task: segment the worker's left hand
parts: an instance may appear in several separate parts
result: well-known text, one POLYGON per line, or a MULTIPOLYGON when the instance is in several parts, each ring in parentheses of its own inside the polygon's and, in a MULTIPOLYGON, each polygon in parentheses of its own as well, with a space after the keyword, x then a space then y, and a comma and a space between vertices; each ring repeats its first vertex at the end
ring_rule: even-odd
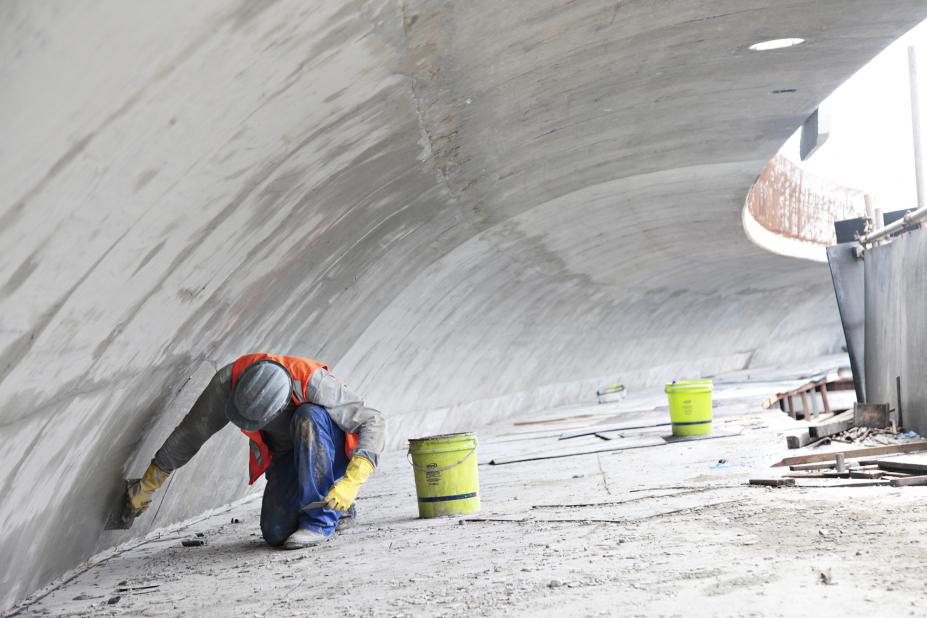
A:
POLYGON ((325 504, 326 508, 337 511, 347 511, 354 502, 362 485, 369 477, 374 469, 373 463, 363 456, 355 455, 348 465, 344 476, 332 486, 325 498, 325 504))
POLYGON ((162 486, 169 476, 170 473, 160 469, 157 465, 151 463, 146 470, 142 478, 130 480, 127 487, 127 493, 126 497, 128 508, 132 513, 134 517, 140 516, 150 505, 152 497, 156 490, 162 486))

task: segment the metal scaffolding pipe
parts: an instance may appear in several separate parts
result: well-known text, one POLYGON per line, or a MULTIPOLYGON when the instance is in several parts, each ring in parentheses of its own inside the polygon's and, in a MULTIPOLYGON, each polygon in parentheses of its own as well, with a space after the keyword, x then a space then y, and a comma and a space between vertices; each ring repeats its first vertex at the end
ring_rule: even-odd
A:
POLYGON ((906 213, 902 218, 895 221, 859 238, 860 244, 864 246, 888 237, 897 232, 901 231, 909 225, 920 222, 927 218, 927 207, 906 213))
POLYGON ((908 51, 912 128, 914 147, 914 159, 917 194, 917 207, 922 208, 927 206, 927 179, 925 179, 925 169, 923 163, 923 149, 920 116, 920 103, 917 62, 917 53, 914 46, 909 46, 908 51))

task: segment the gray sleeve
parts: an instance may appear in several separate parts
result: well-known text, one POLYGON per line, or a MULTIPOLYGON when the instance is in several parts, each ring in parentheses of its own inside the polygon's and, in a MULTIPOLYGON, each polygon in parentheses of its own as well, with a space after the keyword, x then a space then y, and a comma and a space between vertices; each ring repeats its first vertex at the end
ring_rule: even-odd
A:
POLYGON ((359 444, 355 454, 365 457, 377 466, 380 453, 384 450, 385 440, 385 419, 379 411, 367 406, 363 400, 351 391, 329 372, 320 368, 314 372, 307 388, 307 396, 309 401, 325 408, 332 419, 345 433, 358 433, 359 444))
POLYGON ((188 413, 169 436, 151 461, 165 472, 170 472, 186 464, 198 451, 207 440, 229 422, 225 414, 225 406, 231 391, 231 365, 227 365, 218 371, 196 401, 188 413))

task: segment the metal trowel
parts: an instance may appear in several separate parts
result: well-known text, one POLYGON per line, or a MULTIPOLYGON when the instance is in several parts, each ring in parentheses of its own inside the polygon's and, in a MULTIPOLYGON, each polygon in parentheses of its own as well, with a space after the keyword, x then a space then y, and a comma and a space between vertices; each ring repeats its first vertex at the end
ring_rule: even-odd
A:
MULTIPOLYGON (((302 507, 301 507, 300 511, 307 512, 318 509, 327 508, 325 499, 320 501, 312 502, 302 507)), ((335 512, 340 512, 339 510, 335 512)))
POLYGON ((133 524, 136 517, 135 511, 129 503, 127 498, 129 485, 140 479, 124 479, 122 490, 118 496, 117 501, 112 508, 105 524, 104 530, 129 529, 133 524))
POLYGON ((305 512, 323 508, 325 505, 325 500, 320 501, 312 502, 301 507, 300 511, 305 512))

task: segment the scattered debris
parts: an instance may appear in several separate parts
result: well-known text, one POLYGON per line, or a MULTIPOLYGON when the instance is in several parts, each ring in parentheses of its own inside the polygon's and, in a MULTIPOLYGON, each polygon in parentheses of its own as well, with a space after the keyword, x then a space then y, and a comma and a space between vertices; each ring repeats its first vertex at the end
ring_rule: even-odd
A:
MULTIPOLYGON (((880 455, 894 453, 908 453, 927 450, 927 440, 912 442, 887 446, 840 451, 847 458, 860 458, 869 455, 880 455)), ((836 456, 835 452, 830 453, 812 454, 785 458, 779 462, 773 465, 773 467, 779 467, 797 464, 820 462, 834 460, 836 456)))
POLYGON ((568 432, 561 434, 558 439, 563 440, 592 435, 596 435, 615 432, 627 431, 656 428, 673 426, 671 422, 665 422, 652 424, 631 426, 609 426, 594 428, 590 428, 568 432))
POLYGON ((888 480, 874 479, 876 480, 854 479, 850 479, 839 482, 831 482, 824 484, 802 484, 797 487, 802 488, 834 488, 857 487, 864 487, 887 486, 891 484, 888 480))
POLYGON ((73 601, 91 600, 98 599, 103 597, 103 595, 93 595, 86 593, 82 593, 72 598, 73 601))
POLYGON ((182 546, 187 547, 194 547, 203 546, 207 544, 206 538, 196 538, 194 539, 185 539, 181 541, 182 546))
POLYGON ((827 569, 819 573, 820 583, 827 585, 835 585, 832 577, 831 569, 827 569))
POLYGON ((835 458, 835 466, 837 473, 842 474, 847 472, 844 453, 836 453, 835 458))
POLYGON ((597 391, 598 403, 601 404, 619 402, 624 399, 627 392, 625 386, 621 384, 614 384, 602 388, 597 391))
POLYGON ((921 462, 915 462, 886 459, 879 459, 877 460, 865 460, 865 463, 890 472, 898 472, 908 474, 917 474, 922 475, 927 474, 927 461, 921 462))
MULTIPOLYGON (((917 450, 924 451, 923 443, 915 443, 850 451, 831 453, 823 456, 833 460, 825 463, 804 463, 799 461, 790 466, 790 473, 784 474, 782 478, 810 480, 845 479, 845 482, 816 485, 803 484, 799 487, 858 487, 891 485, 895 487, 914 486, 927 486, 927 459, 916 460, 867 458, 861 456, 867 454, 894 454, 910 452, 908 446, 921 445, 917 450), (847 456, 855 457, 856 461, 846 461, 847 456)), ((813 455, 808 457, 818 458, 822 456, 813 455)), ((794 461, 803 458, 788 458, 794 461)))
POLYGON ((121 596, 117 595, 108 599, 107 604, 109 605, 113 605, 117 604, 120 600, 121 596))
POLYGON ((232 516, 230 523, 233 524, 237 524, 241 523, 241 520, 237 518, 233 517, 232 516))
POLYGON ((809 434, 811 438, 818 439, 830 436, 844 432, 850 429, 854 426, 854 415, 852 411, 847 411, 824 420, 810 423, 809 428, 809 434))
MULTIPOLYGON (((809 463, 807 464, 799 464, 790 466, 790 470, 795 471, 805 471, 822 470, 826 470, 830 469, 834 467, 834 463, 809 463)), ((857 462, 851 462, 851 467, 852 464, 857 462)))
POLYGON ((650 442, 618 446, 605 446, 581 448, 574 450, 551 453, 546 451, 535 454, 529 454, 508 458, 495 458, 489 461, 488 465, 501 465, 562 458, 608 452, 664 446, 684 442, 725 438, 738 436, 742 434, 742 430, 729 433, 717 433, 706 435, 654 437, 650 442))
POLYGON ((130 592, 139 593, 150 592, 154 592, 155 589, 159 588, 160 584, 153 584, 144 586, 128 587, 122 586, 118 587, 116 591, 121 593, 130 592))
POLYGON ((749 485, 774 487, 778 487, 795 486, 795 478, 771 478, 769 479, 749 479, 749 485))
POLYGON ((680 508, 667 511, 662 511, 643 516, 620 519, 578 518, 517 518, 487 517, 467 518, 459 521, 469 523, 505 523, 528 524, 577 524, 594 525, 607 523, 625 525, 635 522, 639 522, 682 513, 694 513, 717 507, 746 502, 746 498, 736 498, 680 508))
POLYGON ((805 430, 797 434, 786 436, 787 449, 794 449, 801 448, 809 444, 813 441, 808 430, 805 430))
POLYGON ((713 469, 717 469, 726 468, 730 467, 730 466, 729 462, 725 459, 719 459, 718 462, 710 466, 713 469))
POLYGON ((827 374, 821 374, 813 377, 806 383, 788 392, 778 393, 763 404, 763 407, 768 409, 777 403, 782 411, 797 419, 800 414, 803 419, 809 420, 818 414, 818 399, 820 398, 822 412, 829 415, 832 411, 828 395, 829 391, 850 390, 854 388, 851 376, 845 375, 843 371, 838 370, 827 374), (796 400, 801 400, 801 411, 796 408, 796 400))
POLYGON ((521 421, 517 421, 512 423, 513 426, 520 426, 543 425, 591 418, 595 417, 591 414, 581 414, 573 416, 548 419, 542 419, 521 421))
MULTIPOLYGON (((683 490, 667 494, 649 495, 621 500, 604 502, 582 503, 550 504, 539 504, 531 506, 531 510, 542 509, 585 508, 613 506, 648 500, 669 498, 688 494, 725 489, 739 489, 743 486, 737 485, 719 485, 694 488, 669 488, 683 490)), ((631 490, 634 491, 653 491, 651 490, 631 490)))
POLYGON ((861 403, 857 402, 854 406, 853 413, 854 425, 859 426, 887 429, 893 422, 890 407, 888 403, 861 403))
POLYGON ((911 476, 903 478, 895 478, 890 481, 892 487, 909 486, 922 486, 927 485, 927 476, 923 475, 919 476, 911 476))

